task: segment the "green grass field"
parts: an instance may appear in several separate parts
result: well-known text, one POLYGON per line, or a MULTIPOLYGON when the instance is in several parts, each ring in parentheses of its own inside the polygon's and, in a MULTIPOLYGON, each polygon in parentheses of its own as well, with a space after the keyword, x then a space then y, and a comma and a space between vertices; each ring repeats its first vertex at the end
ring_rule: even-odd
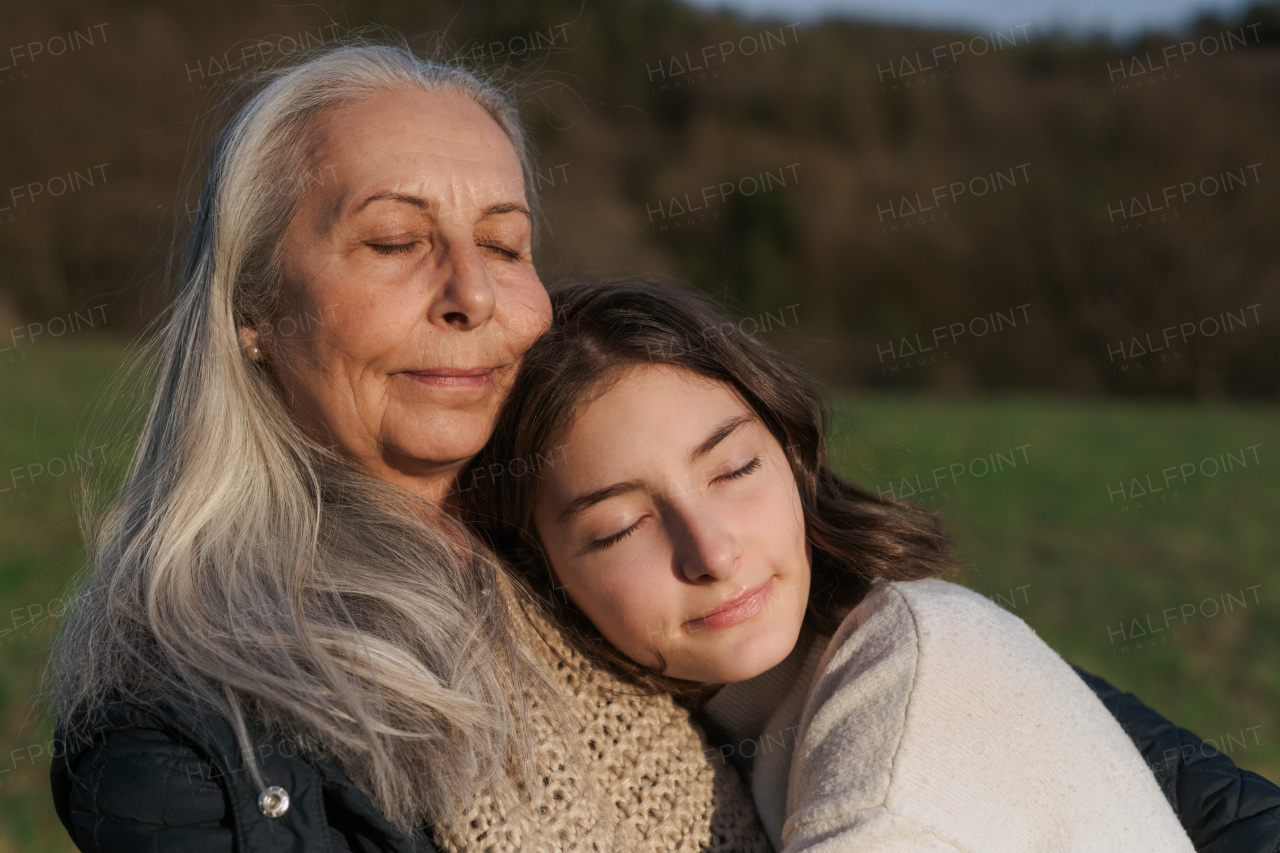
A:
POLYGON ((1017 399, 951 402, 920 398, 843 395, 836 406, 832 454, 850 477, 868 487, 904 498, 943 514, 972 573, 963 581, 1018 614, 1070 662, 1104 676, 1228 753, 1237 763, 1276 780, 1280 775, 1280 536, 1280 470, 1271 458, 1280 432, 1277 408, 1017 399))
MULTIPOLYGON (((843 471, 860 483, 943 513, 972 572, 963 581, 1027 620, 1064 657, 1137 694, 1176 722, 1210 738, 1240 764, 1280 780, 1280 560, 1280 468, 1270 459, 1280 437, 1280 409, 1031 399, 947 401, 930 398, 854 394, 837 397, 832 453, 843 471)), ((61 600, 82 556, 69 493, 73 470, 95 464, 102 452, 78 443, 89 403, 124 351, 110 339, 86 338, 0 355, 0 596, 0 853, 73 850, 54 814, 47 787, 52 722, 36 691, 61 600)))

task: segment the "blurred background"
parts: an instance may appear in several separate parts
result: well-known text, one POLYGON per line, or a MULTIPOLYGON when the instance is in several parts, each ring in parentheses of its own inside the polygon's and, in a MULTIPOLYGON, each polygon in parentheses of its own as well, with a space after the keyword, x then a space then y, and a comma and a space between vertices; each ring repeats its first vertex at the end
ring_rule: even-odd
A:
POLYGON ((242 81, 304 49, 358 32, 491 69, 518 86, 540 153, 537 182, 544 204, 538 266, 546 283, 587 272, 655 274, 685 281, 720 298, 743 330, 796 355, 831 389, 833 452, 842 471, 864 485, 943 513, 972 572, 964 581, 1030 623, 1063 656, 1131 691, 1244 766, 1280 781, 1280 469, 1273 457, 1280 439, 1280 251, 1276 240, 1280 154, 1280 4, 1202 3, 791 2, 679 3, 666 0, 350 1, 294 5, 57 1, 0 7, 0 851, 70 851, 47 794, 53 719, 38 690, 48 648, 83 554, 71 499, 74 482, 108 458, 87 429, 96 394, 171 296, 173 254, 191 223, 205 145, 242 81))

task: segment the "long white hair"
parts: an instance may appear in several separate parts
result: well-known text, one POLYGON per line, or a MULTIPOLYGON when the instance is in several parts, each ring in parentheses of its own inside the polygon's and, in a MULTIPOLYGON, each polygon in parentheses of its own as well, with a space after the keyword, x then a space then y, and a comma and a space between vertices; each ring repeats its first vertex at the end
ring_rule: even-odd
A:
POLYGON ((111 491, 105 512, 84 511, 81 524, 89 557, 82 585, 59 636, 51 685, 63 722, 113 696, 138 700, 174 694, 202 701, 233 721, 255 776, 261 781, 248 738, 248 722, 270 728, 340 762, 392 821, 403 827, 456 815, 482 787, 492 792, 527 778, 532 748, 524 734, 522 697, 546 682, 514 639, 494 580, 498 567, 456 521, 406 491, 362 473, 308 439, 287 410, 270 376, 238 346, 238 326, 272 317, 279 304, 280 273, 277 246, 309 183, 319 118, 345 102, 404 85, 463 93, 485 108, 505 131, 524 166, 528 201, 534 203, 531 154, 510 98, 501 89, 460 66, 421 59, 404 48, 361 44, 328 48, 272 75, 230 120, 214 148, 173 304, 150 345, 155 358, 154 387, 122 485, 111 491))

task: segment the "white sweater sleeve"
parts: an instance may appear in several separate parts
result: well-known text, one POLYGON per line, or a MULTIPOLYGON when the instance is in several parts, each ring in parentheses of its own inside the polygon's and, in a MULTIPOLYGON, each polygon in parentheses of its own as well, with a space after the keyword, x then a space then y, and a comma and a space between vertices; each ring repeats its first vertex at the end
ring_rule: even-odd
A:
POLYGON ((806 853, 844 853, 870 851, 877 853, 960 853, 961 849, 935 833, 931 827, 917 823, 913 819, 892 814, 883 808, 862 813, 856 826, 840 827, 824 836, 812 832, 784 848, 786 852, 799 851, 806 853))
POLYGON ((942 851, 972 853, 1025 853, 1029 851, 1116 851, 1154 853, 1191 853, 1193 848, 1135 747, 1086 685, 1025 623, 970 590, 937 580, 879 584, 847 618, 823 654, 800 720, 787 787, 787 819, 781 835, 785 851, 942 851))

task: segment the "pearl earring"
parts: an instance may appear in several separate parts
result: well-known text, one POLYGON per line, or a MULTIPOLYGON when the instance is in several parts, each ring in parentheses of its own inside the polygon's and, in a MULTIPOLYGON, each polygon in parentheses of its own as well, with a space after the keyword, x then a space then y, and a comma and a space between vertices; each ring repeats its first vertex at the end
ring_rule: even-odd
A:
POLYGON ((248 348, 247 352, 251 360, 256 362, 261 361, 261 352, 258 346, 254 345, 248 348))

